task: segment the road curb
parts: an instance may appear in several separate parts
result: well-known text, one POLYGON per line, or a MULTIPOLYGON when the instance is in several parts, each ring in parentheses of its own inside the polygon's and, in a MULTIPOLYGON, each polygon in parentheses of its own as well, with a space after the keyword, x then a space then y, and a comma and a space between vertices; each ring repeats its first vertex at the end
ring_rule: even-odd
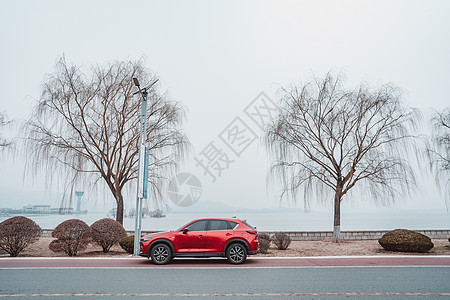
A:
MULTIPOLYGON (((306 256, 284 257, 280 256, 262 257, 248 257, 248 260, 253 260, 257 259, 259 260, 284 259, 288 260, 291 259, 355 259, 378 258, 382 259, 391 258, 425 258, 423 259, 432 258, 450 258, 450 255, 378 255, 373 255, 371 256, 306 256)), ((12 257, 8 256, 6 257, 0 257, 0 261, 3 260, 37 260, 41 259, 46 260, 62 259, 73 260, 105 260, 124 259, 128 259, 132 260, 137 259, 148 259, 144 257, 127 256, 125 257, 12 257)), ((209 259, 218 259, 216 258, 202 258, 202 260, 206 261, 209 259)), ((182 258, 185 259, 190 259, 188 258, 182 258)))

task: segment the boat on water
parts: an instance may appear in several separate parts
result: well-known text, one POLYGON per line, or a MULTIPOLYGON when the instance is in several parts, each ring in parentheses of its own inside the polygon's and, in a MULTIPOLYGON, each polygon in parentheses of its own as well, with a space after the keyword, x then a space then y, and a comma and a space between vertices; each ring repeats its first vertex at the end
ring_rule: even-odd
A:
POLYGON ((153 211, 150 211, 149 216, 152 218, 165 218, 166 216, 163 212, 162 210, 158 209, 157 209, 153 211))

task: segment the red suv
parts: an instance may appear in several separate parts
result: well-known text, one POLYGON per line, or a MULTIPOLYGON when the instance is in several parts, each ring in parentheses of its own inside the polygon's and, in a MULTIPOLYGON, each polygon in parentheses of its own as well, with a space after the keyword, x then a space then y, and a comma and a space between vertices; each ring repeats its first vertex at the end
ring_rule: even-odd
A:
POLYGON ((176 231, 150 234, 143 237, 140 241, 140 255, 151 258, 154 263, 160 265, 169 263, 175 257, 227 257, 228 261, 233 264, 240 264, 246 261, 247 255, 257 254, 258 250, 257 231, 245 221, 234 218, 230 219, 201 219, 195 220, 187 224, 176 231))

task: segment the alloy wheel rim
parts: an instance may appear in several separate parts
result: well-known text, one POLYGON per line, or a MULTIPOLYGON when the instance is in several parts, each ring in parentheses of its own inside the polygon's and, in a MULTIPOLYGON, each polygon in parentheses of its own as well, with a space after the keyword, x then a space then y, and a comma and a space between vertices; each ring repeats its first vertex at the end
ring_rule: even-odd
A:
POLYGON ((243 248, 239 246, 236 246, 231 249, 230 250, 230 257, 233 261, 238 262, 242 261, 244 257, 244 252, 243 248))
POLYGON ((154 254, 154 258, 155 256, 156 261, 161 262, 165 261, 168 257, 168 250, 164 247, 159 247, 155 250, 154 254))

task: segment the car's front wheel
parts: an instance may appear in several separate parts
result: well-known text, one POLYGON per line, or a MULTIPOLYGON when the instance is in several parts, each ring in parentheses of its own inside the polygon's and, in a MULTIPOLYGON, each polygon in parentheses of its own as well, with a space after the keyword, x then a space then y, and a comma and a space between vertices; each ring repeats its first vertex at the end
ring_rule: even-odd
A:
POLYGON ((154 263, 160 265, 166 264, 170 262, 172 258, 172 252, 169 246, 165 244, 161 243, 156 245, 151 249, 150 256, 153 262, 154 263))
POLYGON ((226 252, 226 256, 229 262, 233 264, 240 264, 244 263, 247 257, 247 251, 245 247, 242 244, 238 243, 233 243, 228 247, 226 252))

